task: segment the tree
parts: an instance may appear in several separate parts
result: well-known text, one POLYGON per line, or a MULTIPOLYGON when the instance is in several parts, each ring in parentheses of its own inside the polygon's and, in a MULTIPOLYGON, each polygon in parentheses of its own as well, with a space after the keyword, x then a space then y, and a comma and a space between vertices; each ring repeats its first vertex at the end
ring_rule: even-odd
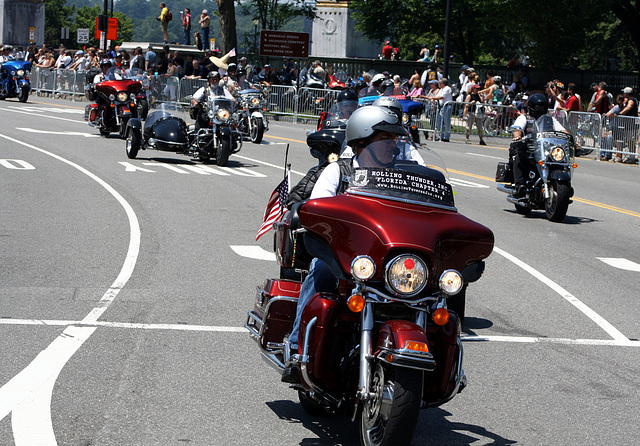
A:
POLYGON ((232 49, 237 47, 236 22, 234 0, 217 0, 220 20, 221 38, 220 47, 225 54, 232 49))
POLYGON ((315 4, 309 4, 302 0, 290 0, 280 4, 278 0, 249 0, 238 4, 242 13, 251 16, 252 19, 257 19, 262 29, 273 30, 278 30, 282 28, 293 19, 297 17, 303 17, 311 19, 317 18, 315 4))
MULTIPOLYGON (((104 12, 100 6, 83 6, 77 10, 72 31, 74 34, 78 28, 86 28, 90 29, 90 44, 97 47, 99 44, 99 40, 94 39, 95 33, 96 17, 104 12)), ((129 41, 133 40, 133 21, 120 11, 114 11, 114 15, 118 20, 118 42, 129 41)))
POLYGON ((75 11, 75 6, 65 6, 65 0, 45 0, 45 41, 48 45, 57 46, 61 41, 61 36, 60 31, 62 27, 71 27, 73 22, 72 18, 75 11))

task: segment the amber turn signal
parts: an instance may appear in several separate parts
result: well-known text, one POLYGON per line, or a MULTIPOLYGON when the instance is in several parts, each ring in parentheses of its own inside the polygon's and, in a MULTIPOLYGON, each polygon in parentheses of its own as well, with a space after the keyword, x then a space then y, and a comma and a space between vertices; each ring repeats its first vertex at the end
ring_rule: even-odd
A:
POLYGON ((357 313, 361 312, 364 308, 365 304, 365 300, 363 296, 361 295, 354 294, 348 299, 347 304, 348 307, 352 312, 357 313))
POLYGON ((438 325, 443 326, 447 324, 449 320, 449 314, 448 310, 443 308, 439 308, 434 311, 432 315, 433 320, 436 325, 438 325))
POLYGON ((576 163, 574 163, 572 167, 574 168, 574 169, 578 167, 578 164, 576 163))
POLYGON ((406 341, 405 346, 406 349, 416 351, 427 353, 429 352, 429 349, 426 343, 418 341, 406 341))

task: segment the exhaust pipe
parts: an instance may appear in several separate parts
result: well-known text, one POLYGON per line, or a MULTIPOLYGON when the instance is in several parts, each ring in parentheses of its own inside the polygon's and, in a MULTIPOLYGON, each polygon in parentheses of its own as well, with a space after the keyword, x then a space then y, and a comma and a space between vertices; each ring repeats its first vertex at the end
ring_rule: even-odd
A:
POLYGON ((497 190, 508 194, 509 195, 513 194, 515 192, 515 188, 512 186, 508 186, 502 183, 498 183, 500 184, 497 184, 497 190))

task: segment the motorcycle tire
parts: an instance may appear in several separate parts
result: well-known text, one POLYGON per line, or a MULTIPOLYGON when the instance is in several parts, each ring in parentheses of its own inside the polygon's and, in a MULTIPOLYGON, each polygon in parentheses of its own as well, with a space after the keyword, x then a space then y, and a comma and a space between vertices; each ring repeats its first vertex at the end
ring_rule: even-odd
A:
POLYGON ((140 132, 132 128, 128 133, 126 141, 126 154, 129 159, 135 159, 141 146, 141 137, 140 132))
POLYGON ((547 220, 554 222, 559 222, 563 220, 566 215, 570 203, 571 189, 569 184, 562 182, 553 182, 551 185, 550 198, 545 201, 545 209, 547 220))
POLYGON ((333 414, 328 408, 315 400, 306 391, 298 390, 298 395, 300 403, 302 407, 309 415, 316 416, 329 416, 333 414))
POLYGON ((142 99, 137 102, 137 112, 139 119, 144 120, 145 120, 148 115, 149 109, 149 104, 147 100, 146 99, 142 99))
POLYGON ((466 294, 467 286, 465 285, 461 291, 457 294, 452 296, 447 297, 447 308, 455 313, 462 324, 464 322, 465 312, 466 294))
POLYGON ((121 139, 126 139, 127 137, 127 128, 128 118, 123 118, 121 123, 119 132, 118 132, 121 139))
POLYGON ((19 102, 25 103, 26 102, 27 102, 29 94, 29 88, 25 88, 22 88, 19 94, 19 98, 18 96, 19 102))
POLYGON ((217 165, 223 167, 227 165, 229 157, 231 153, 231 143, 230 138, 223 137, 225 138, 221 138, 220 144, 217 149, 216 157, 216 161, 217 165))
POLYGON ((485 135, 490 136, 494 136, 498 135, 499 131, 497 120, 497 116, 486 116, 483 120, 483 126, 485 135))
POLYGON ((417 144, 420 144, 420 135, 418 130, 416 129, 411 129, 410 132, 412 140, 417 144))
POLYGON ((254 144, 258 144, 262 141, 264 133, 264 123, 262 119, 256 118, 252 118, 252 125, 250 135, 251 140, 254 144))
POLYGON ((99 131, 101 135, 106 137, 111 133, 110 131, 105 129, 101 127, 100 129, 99 127, 99 131))
POLYGON ((360 436, 361 444, 367 446, 410 445, 414 433, 418 418, 422 395, 422 371, 408 368, 384 366, 378 361, 373 367, 371 390, 375 397, 364 402, 359 413, 360 436))

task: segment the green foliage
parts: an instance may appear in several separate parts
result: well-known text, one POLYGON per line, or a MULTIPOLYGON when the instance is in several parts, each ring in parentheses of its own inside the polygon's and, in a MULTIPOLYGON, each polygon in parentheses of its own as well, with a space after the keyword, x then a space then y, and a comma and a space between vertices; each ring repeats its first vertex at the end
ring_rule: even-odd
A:
POLYGON ((45 0, 45 43, 52 46, 57 47, 61 42, 61 27, 71 27, 73 23, 73 17, 75 10, 75 6, 65 6, 65 0, 45 0))

